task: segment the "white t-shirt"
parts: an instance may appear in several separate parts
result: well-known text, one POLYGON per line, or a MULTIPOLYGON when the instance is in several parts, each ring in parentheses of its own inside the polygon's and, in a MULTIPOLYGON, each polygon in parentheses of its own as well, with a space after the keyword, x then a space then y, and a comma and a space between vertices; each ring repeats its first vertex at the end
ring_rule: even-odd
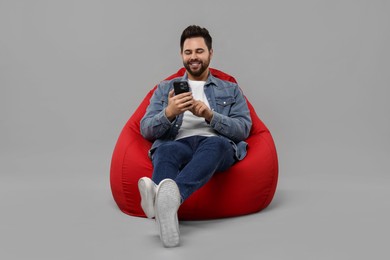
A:
MULTIPOLYGON (((183 118, 183 122, 176 137, 176 140, 179 139, 196 135, 203 136, 217 136, 216 132, 206 123, 204 118, 193 115, 190 111, 185 111, 183 118)), ((199 100, 203 102, 210 108, 208 101, 204 92, 204 87, 205 81, 196 81, 188 80, 192 93, 194 99, 199 100)))

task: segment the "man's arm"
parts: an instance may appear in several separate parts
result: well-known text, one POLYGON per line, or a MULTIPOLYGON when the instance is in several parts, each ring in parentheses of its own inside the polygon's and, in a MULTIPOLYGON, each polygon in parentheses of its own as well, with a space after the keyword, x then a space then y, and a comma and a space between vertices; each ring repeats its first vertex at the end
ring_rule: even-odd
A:
POLYGON ((241 91, 237 86, 235 93, 235 102, 231 107, 229 115, 224 115, 212 110, 205 105, 202 101, 195 101, 193 109, 191 111, 194 115, 205 118, 205 120, 209 123, 211 127, 219 133, 227 137, 235 142, 244 141, 249 135, 252 124, 249 109, 247 105, 246 100, 241 91))
POLYGON ((143 117, 140 122, 140 131, 143 137, 149 141, 153 141, 166 133, 170 129, 172 124, 169 120, 165 115, 164 106, 163 91, 159 84, 153 94, 150 100, 150 104, 149 104, 143 117))
POLYGON ((141 120, 140 125, 140 130, 143 137, 149 141, 153 141, 165 135, 171 128, 173 124, 172 122, 175 120, 178 115, 192 108, 193 102, 192 93, 185 93, 175 96, 172 89, 168 94, 164 94, 163 87, 168 87, 167 85, 163 86, 160 84, 157 88, 153 94, 148 107, 144 116, 141 120))
POLYGON ((239 87, 235 88, 235 101, 230 110, 229 115, 225 115, 218 113, 214 111, 213 117, 210 124, 216 131, 230 139, 235 142, 244 141, 249 135, 251 129, 252 123, 248 106, 246 100, 239 87))

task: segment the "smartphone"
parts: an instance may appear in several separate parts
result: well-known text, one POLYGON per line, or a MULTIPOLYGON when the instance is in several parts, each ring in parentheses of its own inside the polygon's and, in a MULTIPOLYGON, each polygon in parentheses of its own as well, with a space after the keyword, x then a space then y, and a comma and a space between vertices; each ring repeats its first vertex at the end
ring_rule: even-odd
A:
POLYGON ((173 81, 175 95, 181 94, 182 93, 189 92, 190 90, 189 86, 187 81, 175 81, 174 83, 173 81))

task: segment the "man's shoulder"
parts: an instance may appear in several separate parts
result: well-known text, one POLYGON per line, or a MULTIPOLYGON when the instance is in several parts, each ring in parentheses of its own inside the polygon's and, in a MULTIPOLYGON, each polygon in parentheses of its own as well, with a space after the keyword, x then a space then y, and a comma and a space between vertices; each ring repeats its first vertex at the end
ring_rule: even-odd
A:
POLYGON ((211 73, 210 74, 210 82, 214 84, 217 88, 238 88, 238 85, 236 81, 232 81, 226 78, 220 78, 216 76, 211 73))
POLYGON ((214 83, 219 86, 223 86, 236 87, 238 86, 236 79, 232 76, 226 73, 216 69, 212 68, 210 68, 210 81, 214 83))
POLYGON ((231 75, 227 73, 217 69, 213 68, 209 68, 210 74, 217 78, 221 80, 230 82, 237 83, 236 78, 231 75))

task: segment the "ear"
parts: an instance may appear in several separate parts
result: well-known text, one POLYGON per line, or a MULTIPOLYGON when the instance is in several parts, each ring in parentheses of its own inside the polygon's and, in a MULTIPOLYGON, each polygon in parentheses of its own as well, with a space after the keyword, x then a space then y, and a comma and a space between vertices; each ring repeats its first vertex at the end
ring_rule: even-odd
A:
POLYGON ((213 54, 213 49, 210 49, 209 53, 210 51, 210 60, 212 58, 213 54))

